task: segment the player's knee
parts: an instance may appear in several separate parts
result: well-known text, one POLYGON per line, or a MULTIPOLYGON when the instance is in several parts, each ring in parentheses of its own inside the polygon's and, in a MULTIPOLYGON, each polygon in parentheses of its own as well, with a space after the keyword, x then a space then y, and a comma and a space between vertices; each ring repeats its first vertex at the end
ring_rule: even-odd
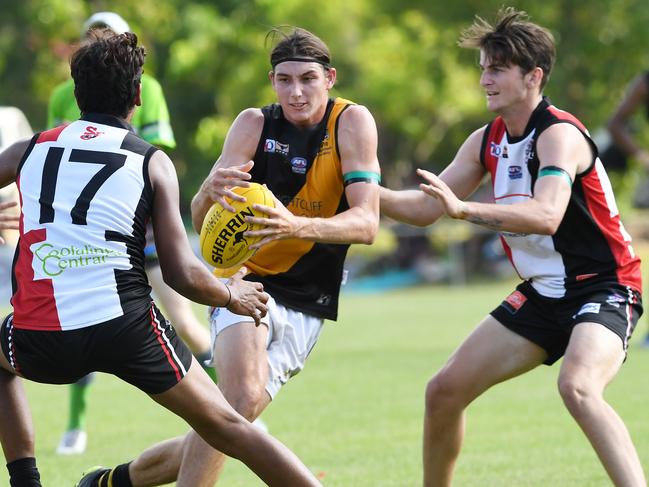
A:
POLYGON ((449 378, 442 372, 434 376, 427 384, 425 394, 425 401, 426 411, 430 413, 431 412, 439 411, 452 406, 460 401, 459 400, 457 388, 449 378))
POLYGON ((243 417, 250 421, 254 420, 258 416, 264 396, 265 390, 263 386, 251 384, 241 384, 234 388, 229 388, 226 394, 226 398, 233 408, 243 417))
POLYGON ((596 389, 587 379, 572 375, 564 374, 560 374, 558 382, 558 387, 559 393, 566 407, 573 413, 583 410, 593 399, 597 399, 600 394, 596 389))

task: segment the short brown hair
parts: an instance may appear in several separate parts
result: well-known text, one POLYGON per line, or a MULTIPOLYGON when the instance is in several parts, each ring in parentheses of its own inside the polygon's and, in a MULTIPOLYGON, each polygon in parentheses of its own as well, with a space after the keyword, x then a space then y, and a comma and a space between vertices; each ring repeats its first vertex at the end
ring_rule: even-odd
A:
POLYGON ((71 74, 75 84, 75 96, 81 113, 106 113, 124 118, 134 106, 142 73, 145 51, 142 46, 137 46, 137 36, 129 31, 118 35, 109 29, 95 29, 90 32, 88 38, 84 41, 73 55, 71 61, 71 74))
POLYGON ((543 78, 541 82, 541 90, 548 80, 556 58, 555 42, 551 33, 546 29, 530 21, 526 12, 518 11, 511 7, 499 9, 495 27, 480 17, 476 16, 474 23, 462 32, 458 43, 461 47, 481 49, 490 60, 505 65, 518 65, 526 74, 536 67, 543 69, 543 78))
POLYGON ((292 32, 288 34, 279 28, 274 28, 265 37, 274 41, 279 38, 274 47, 271 53, 270 60, 273 70, 276 65, 286 61, 316 62, 322 65, 326 69, 331 68, 331 61, 329 49, 325 43, 318 37, 314 34, 304 29, 298 28, 294 28, 292 32))

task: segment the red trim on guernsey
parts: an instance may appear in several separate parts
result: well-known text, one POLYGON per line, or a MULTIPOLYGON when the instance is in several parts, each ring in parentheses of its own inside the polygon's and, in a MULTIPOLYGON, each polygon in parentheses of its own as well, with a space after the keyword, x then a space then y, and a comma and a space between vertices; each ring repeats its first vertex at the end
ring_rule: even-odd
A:
POLYGON ((518 276, 522 278, 519 271, 518 270, 514 261, 513 260, 512 252, 510 247, 507 243, 505 239, 502 235, 499 236, 504 251, 512 266, 516 272, 518 276))
POLYGON ((498 156, 491 154, 492 143, 493 144, 499 145, 502 139, 506 129, 505 124, 502 117, 498 116, 493 121, 488 134, 487 135, 487 140, 485 145, 483 157, 485 162, 485 168, 492 174, 492 186, 495 182, 495 174, 498 162, 498 156))
POLYGON ((60 134, 67 126, 67 124, 40 133, 36 143, 49 142, 56 142, 60 134))
POLYGON ((15 266, 14 271, 18 285, 16 292, 11 299, 11 303, 14 309, 14 326, 18 329, 23 329, 47 331, 61 330, 60 320, 56 306, 52 279, 34 279, 34 270, 32 266, 34 257, 30 248, 33 244, 47 240, 46 229, 37 229, 23 234, 23 219, 21 214, 20 227, 21 237, 19 241, 19 256, 15 266))
POLYGON ((533 197, 531 194, 515 193, 513 194, 508 194, 503 196, 497 197, 494 198, 495 201, 508 198, 513 197, 520 196, 532 198, 533 197))
POLYGON ((570 113, 559 109, 552 105, 548 106, 548 111, 554 115, 554 116, 560 120, 569 122, 574 124, 581 130, 586 133, 588 132, 586 128, 579 119, 570 113))
POLYGON ((578 275, 575 277, 576 281, 581 281, 589 279, 598 275, 597 273, 586 273, 588 274, 584 274, 578 275))
POLYGON ((621 284, 629 286, 637 291, 642 293, 642 281, 640 269, 640 260, 637 256, 633 256, 629 248, 631 242, 625 240, 620 228, 621 224, 619 214, 611 217, 609 208, 607 204, 605 192, 595 166, 586 176, 581 179, 585 201, 591 216, 606 239, 617 265, 617 274, 618 280, 621 284))
POLYGON ((157 337, 157 340, 160 344, 164 352, 167 357, 167 359, 175 373, 177 380, 179 381, 183 378, 178 367, 174 361, 168 348, 165 342, 162 337, 162 333, 158 327, 159 321, 155 315, 153 306, 151 306, 150 311, 151 323, 153 330, 157 337))

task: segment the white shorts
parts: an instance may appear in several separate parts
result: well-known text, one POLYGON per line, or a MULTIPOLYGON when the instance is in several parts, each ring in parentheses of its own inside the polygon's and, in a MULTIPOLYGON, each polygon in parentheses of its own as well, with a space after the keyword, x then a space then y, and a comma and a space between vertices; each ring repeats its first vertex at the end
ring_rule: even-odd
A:
MULTIPOLYGON (((304 367, 305 361, 318 340, 324 323, 324 319, 303 313, 278 303, 270 296, 268 303, 268 314, 260 321, 267 326, 269 330, 266 350, 269 369, 269 376, 265 389, 273 399, 281 387, 293 376, 300 372, 304 367)), ((241 322, 251 322, 251 317, 235 314, 224 308, 216 308, 211 311, 210 318, 213 351, 218 334, 226 328, 241 322)))

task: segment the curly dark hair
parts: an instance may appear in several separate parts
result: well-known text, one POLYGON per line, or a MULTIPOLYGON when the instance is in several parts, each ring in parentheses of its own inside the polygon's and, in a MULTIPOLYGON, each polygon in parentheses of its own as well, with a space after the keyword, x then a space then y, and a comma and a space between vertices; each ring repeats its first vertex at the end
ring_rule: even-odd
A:
POLYGON ((504 65, 512 64, 520 67, 526 74, 536 67, 543 69, 543 78, 541 84, 541 89, 547 83, 556 59, 556 52, 554 39, 550 31, 530 21, 526 12, 517 10, 511 7, 500 9, 494 26, 480 17, 476 17, 475 22, 468 28, 463 31, 458 43, 461 47, 481 49, 492 60, 504 65))
POLYGON ((90 32, 88 36, 73 55, 71 61, 71 74, 75 84, 74 93, 81 113, 105 113, 125 118, 134 106, 140 83, 145 55, 145 48, 137 45, 138 40, 136 35, 130 32, 117 34, 109 29, 95 29, 90 32))

